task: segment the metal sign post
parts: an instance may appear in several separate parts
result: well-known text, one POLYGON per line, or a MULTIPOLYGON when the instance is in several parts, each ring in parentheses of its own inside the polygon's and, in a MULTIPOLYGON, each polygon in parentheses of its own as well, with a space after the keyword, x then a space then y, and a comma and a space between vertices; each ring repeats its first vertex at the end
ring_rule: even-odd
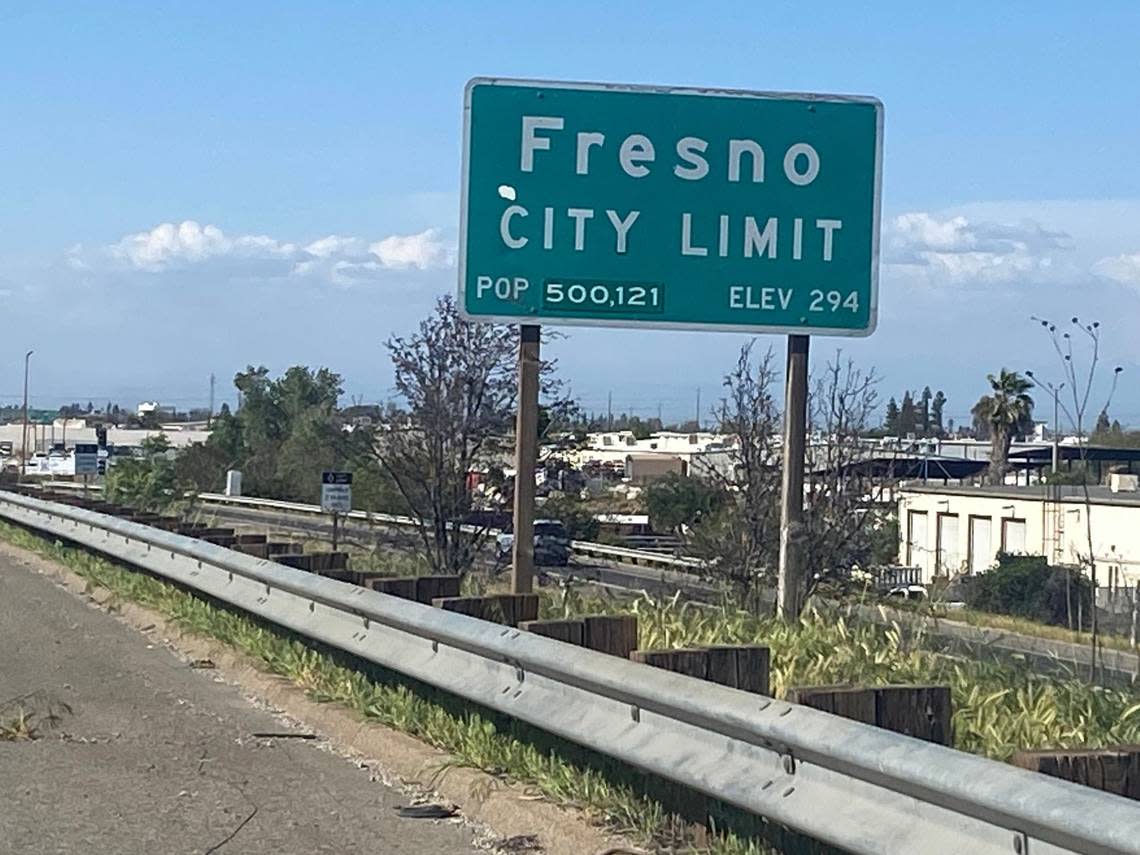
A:
POLYGON ((321 509, 330 514, 332 519, 332 550, 337 551, 339 539, 339 519, 341 514, 349 513, 352 508, 352 473, 346 472, 327 471, 322 473, 321 498, 321 509))
POLYGON ((803 588, 802 533, 804 469, 806 445, 806 420, 809 346, 810 338, 804 335, 792 335, 788 337, 783 446, 783 460, 779 562, 777 588, 777 611, 782 617, 793 618, 799 615, 803 588))
POLYGON ((533 588, 534 564, 535 473, 537 458, 537 431, 539 371, 540 367, 540 327, 533 325, 523 325, 519 327, 518 406, 516 425, 515 483, 513 508, 512 575, 512 593, 530 593, 533 588))
POLYGON ((84 492, 86 494, 89 476, 98 473, 99 455, 98 457, 99 448, 97 444, 82 444, 76 443, 74 450, 74 475, 83 477, 84 485, 84 492))

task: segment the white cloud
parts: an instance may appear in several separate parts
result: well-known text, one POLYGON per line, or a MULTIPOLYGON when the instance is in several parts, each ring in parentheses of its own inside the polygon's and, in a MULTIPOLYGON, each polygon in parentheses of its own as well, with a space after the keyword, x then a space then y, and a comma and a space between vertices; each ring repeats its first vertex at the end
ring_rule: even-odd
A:
POLYGON ((364 248, 364 243, 360 238, 331 235, 312 242, 304 247, 306 252, 318 258, 323 258, 348 254, 353 254, 362 252, 364 248))
POLYGON ((441 235, 438 229, 428 229, 417 234, 407 235, 393 235, 371 244, 369 250, 385 268, 404 269, 415 268, 423 270, 449 266, 454 263, 455 253, 452 247, 441 239, 441 235))
POLYGON ((1102 258, 1093 265, 1093 272, 1108 279, 1121 284, 1140 287, 1140 253, 1132 253, 1102 258))
POLYGON ((990 285, 1055 278, 1064 265, 1058 263, 1072 247, 1072 240, 1064 232, 1048 230, 1033 220, 1024 220, 1014 223, 996 223, 972 220, 963 215, 940 217, 924 212, 912 212, 897 216, 886 225, 884 247, 884 264, 896 272, 931 284, 990 285))
POLYGON ((322 280, 342 285, 367 282, 393 271, 423 271, 453 266, 456 251, 437 228, 414 234, 399 234, 372 241, 360 237, 331 234, 303 245, 265 235, 229 235, 217 226, 188 220, 178 223, 166 222, 146 231, 130 234, 92 254, 79 245, 69 249, 66 264, 77 270, 96 270, 110 266, 151 274, 188 269, 209 264, 212 272, 252 278, 302 278, 322 280))
POLYGON ((109 248, 110 255, 127 262, 138 270, 157 271, 182 264, 192 264, 223 256, 234 256, 248 258, 289 258, 297 249, 292 243, 283 243, 264 235, 243 235, 231 238, 215 225, 202 226, 191 219, 178 224, 163 223, 148 231, 128 235, 109 248))

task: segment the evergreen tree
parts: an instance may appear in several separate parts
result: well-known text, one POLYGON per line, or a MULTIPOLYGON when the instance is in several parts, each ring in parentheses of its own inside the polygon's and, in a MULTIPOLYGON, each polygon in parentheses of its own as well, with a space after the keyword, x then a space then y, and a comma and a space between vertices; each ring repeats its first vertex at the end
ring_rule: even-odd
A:
POLYGON ((921 436, 926 437, 930 435, 931 431, 931 418, 930 405, 932 397, 932 393, 929 386, 925 386, 921 395, 921 405, 919 413, 919 424, 921 436))
POLYGON ((894 435, 898 435, 898 429, 900 413, 896 400, 893 397, 889 399, 886 409, 884 427, 888 434, 894 435))
POLYGON ((1111 429, 1111 422, 1106 410, 1102 410, 1098 416, 1097 419, 1094 430, 1094 435, 1107 434, 1111 429))
POLYGON ((916 432, 918 425, 918 413, 911 392, 907 391, 904 395, 900 409, 898 421, 898 435, 904 437, 916 432))
POLYGON ((934 396, 931 407, 931 427, 934 435, 939 437, 945 435, 943 416, 946 398, 940 389, 934 396))

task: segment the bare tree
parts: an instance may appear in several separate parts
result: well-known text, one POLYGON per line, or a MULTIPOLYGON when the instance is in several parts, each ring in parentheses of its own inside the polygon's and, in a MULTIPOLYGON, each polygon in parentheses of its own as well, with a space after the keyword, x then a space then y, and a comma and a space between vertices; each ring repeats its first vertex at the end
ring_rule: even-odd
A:
MULTIPOLYGON (((707 467, 700 474, 718 483, 728 498, 719 511, 703 520, 693 533, 692 546, 697 555, 708 559, 714 575, 726 581, 749 608, 757 606, 760 592, 772 584, 777 563, 779 540, 779 501, 781 486, 781 411, 772 391, 778 377, 772 350, 756 358, 752 341, 741 349, 736 365, 723 381, 727 393, 715 411, 721 432, 732 437, 731 466, 707 467)), ((860 437, 869 427, 878 403, 876 374, 862 371, 838 354, 812 382, 808 402, 809 422, 815 433, 806 464, 804 520, 800 531, 806 566, 799 598, 801 604, 822 582, 848 572, 855 565, 869 562, 875 519, 874 513, 893 477, 890 466, 876 468, 860 437)))
MULTIPOLYGON (((1033 317, 1048 333, 1072 398, 1072 402, 1061 402, 1058 398, 1058 406, 1074 426, 1078 442, 1087 547, 1087 553, 1077 558, 1087 569, 1092 583, 1092 597, 1090 622, 1092 653, 1090 677, 1095 679, 1099 653, 1098 639, 1099 629, 1096 601, 1098 582, 1097 563, 1091 521, 1091 501, 1085 424, 1101 358, 1100 322, 1083 323, 1075 315, 1070 322, 1071 332, 1062 330, 1054 323, 1046 319, 1033 317), (1085 340, 1087 350, 1074 349, 1073 342, 1074 333, 1085 340), (1087 367, 1081 365, 1082 358, 1087 360, 1087 367)), ((1109 389, 1104 404, 1095 412, 1099 413, 1107 411, 1115 392, 1122 367, 1118 366, 1113 370, 1109 389)), ((1038 381, 1030 371, 1026 373, 1037 382, 1048 385, 1047 381, 1038 381)))
MULTIPOLYGON (((413 336, 391 338, 386 344, 393 364, 396 388, 405 404, 374 437, 373 450, 380 466, 391 478, 417 524, 420 552, 434 573, 466 573, 487 538, 488 526, 471 524, 473 502, 468 480, 471 472, 492 464, 512 447, 517 399, 518 327, 467 322, 461 317, 452 297, 438 299, 434 312, 420 323, 413 336)), ((554 376, 555 364, 545 360, 540 367, 540 391, 547 399, 548 429, 572 413, 573 403, 556 397, 561 388, 554 376)))
POLYGON ((809 423, 815 440, 810 444, 805 483, 805 503, 802 529, 805 576, 801 601, 811 595, 821 583, 846 576, 855 564, 869 564, 877 510, 883 507, 895 480, 894 460, 870 454, 863 436, 870 429, 878 404, 878 378, 873 369, 865 372, 838 352, 815 378, 808 395, 809 423))
POLYGON ((421 553, 436 573, 461 573, 469 569, 486 536, 485 528, 464 526, 472 507, 467 475, 489 455, 499 450, 513 420, 516 397, 517 333, 514 327, 469 323, 460 316, 452 297, 443 297, 411 337, 392 337, 386 344, 394 367, 395 386, 406 405, 406 412, 385 426, 376 436, 374 450, 380 465, 392 478, 417 523, 421 553))
POLYGON ((724 379, 726 394, 714 411, 720 432, 732 437, 729 465, 703 469, 701 475, 717 483, 729 498, 719 512, 707 518, 693 531, 692 551, 708 560, 716 576, 727 582, 748 607, 758 607, 756 598, 775 566, 779 540, 780 444, 781 415, 772 391, 776 375, 773 352, 769 349, 757 358, 754 354, 754 340, 741 348, 736 365, 724 379))

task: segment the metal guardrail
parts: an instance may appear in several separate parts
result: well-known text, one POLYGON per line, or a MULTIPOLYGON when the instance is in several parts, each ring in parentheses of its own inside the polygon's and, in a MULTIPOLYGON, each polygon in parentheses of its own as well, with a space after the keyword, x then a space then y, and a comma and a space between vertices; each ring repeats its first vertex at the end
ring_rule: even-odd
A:
POLYGON ((190 587, 287 628, 774 821, 851 852, 938 855, 1031 855, 1140 853, 1140 803, 805 708, 637 664, 528 633, 320 577, 180 535, 42 499, 0 492, 0 518, 85 546, 190 587))
MULTIPOLYGON (((578 555, 591 558, 687 572, 698 572, 706 567, 705 562, 698 558, 669 556, 650 551, 585 541, 571 541, 571 551, 578 555)), ((326 515, 318 505, 248 497, 237 497, 204 492, 197 497, 202 501, 213 504, 224 504, 310 515, 326 515)), ((412 517, 362 511, 353 511, 343 516, 348 518, 389 525, 414 526, 419 523, 412 517)), ((470 530, 475 528, 464 526, 470 530)))

